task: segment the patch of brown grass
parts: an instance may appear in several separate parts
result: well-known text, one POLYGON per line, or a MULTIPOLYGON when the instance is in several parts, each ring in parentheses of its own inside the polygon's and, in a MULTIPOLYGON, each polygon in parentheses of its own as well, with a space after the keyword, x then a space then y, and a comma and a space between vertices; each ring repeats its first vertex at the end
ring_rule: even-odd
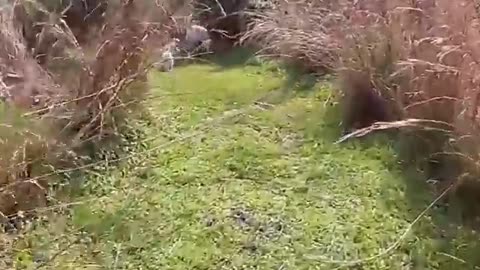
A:
MULTIPOLYGON (((478 104, 475 73, 478 69, 477 50, 476 45, 480 39, 477 33, 478 18, 474 1, 467 0, 453 1, 436 0, 424 1, 408 1, 392 0, 388 1, 361 1, 360 5, 351 9, 350 23, 342 40, 344 47, 342 51, 339 72, 345 96, 344 103, 347 108, 356 106, 356 98, 348 98, 360 88, 354 86, 360 81, 371 86, 371 90, 379 93, 394 114, 391 120, 417 118, 440 121, 450 125, 453 136, 444 137, 431 154, 438 160, 440 153, 458 151, 469 156, 468 163, 479 158, 475 140, 479 138, 478 127, 478 104)), ((347 110, 347 116, 359 112, 347 110)))
POLYGON ((110 0, 102 28, 95 26, 84 31, 95 34, 79 43, 79 31, 73 32, 60 14, 35 1, 20 1, 0 9, 0 92, 6 97, 0 117, 0 222, 21 210, 26 211, 48 204, 48 187, 54 179, 61 178, 61 171, 72 171, 85 162, 77 154, 84 146, 103 142, 107 139, 120 133, 120 129, 131 114, 139 108, 139 103, 147 94, 146 73, 150 67, 149 53, 152 48, 166 44, 170 40, 171 16, 175 11, 169 1, 118 1, 110 0))
MULTIPOLYGON (((314 2, 310 3, 290 1, 281 1, 275 8, 252 15, 252 21, 249 26, 249 29, 241 39, 241 44, 250 44, 261 49, 259 54, 264 54, 276 57, 305 68, 306 70, 320 73, 333 71, 337 66, 339 58, 339 53, 342 44, 335 37, 334 25, 345 23, 346 19, 342 14, 326 7, 330 6, 324 1, 314 2)), ((340 2, 334 5, 343 6, 340 2)))
POLYGON ((326 0, 322 1, 284 1, 270 12, 258 15, 244 40, 254 42, 270 54, 299 62, 314 72, 331 71, 339 75, 346 128, 363 128, 377 121, 391 121, 411 119, 425 119, 445 123, 444 128, 450 135, 438 141, 431 157, 438 160, 438 156, 455 154, 465 163, 462 167, 472 175, 477 175, 478 170, 480 129, 478 78, 480 54, 480 20, 478 14, 478 4, 473 0, 375 0, 341 1, 326 0), (365 110, 365 107, 384 107, 383 114, 377 110, 365 110))

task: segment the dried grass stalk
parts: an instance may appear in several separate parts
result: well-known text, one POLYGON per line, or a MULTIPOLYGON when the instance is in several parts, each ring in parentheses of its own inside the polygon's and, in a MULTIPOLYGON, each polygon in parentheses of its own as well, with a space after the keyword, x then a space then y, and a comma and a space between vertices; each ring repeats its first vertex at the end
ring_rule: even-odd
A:
MULTIPOLYGON (((411 121, 406 119, 422 119, 441 122, 449 125, 439 129, 449 134, 439 139, 428 132, 427 139, 437 144, 432 153, 416 153, 430 155, 434 159, 439 158, 434 152, 447 153, 456 152, 471 164, 463 166, 473 176, 478 175, 478 168, 472 169, 471 163, 478 164, 480 149, 479 76, 480 64, 480 20, 477 0, 417 0, 369 0, 347 1, 324 0, 320 1, 283 1, 267 13, 257 14, 255 21, 243 41, 252 42, 268 54, 303 64, 309 70, 316 72, 335 71, 339 76, 345 122, 352 126, 357 122, 363 122, 352 136, 386 128, 411 127, 411 121), (363 108, 384 106, 383 114, 363 108), (368 97, 377 95, 380 99, 368 97)), ((415 127, 421 129, 426 126, 421 125, 415 127)), ((444 166, 454 166, 450 162, 444 166)))
POLYGON ((280 1, 281 3, 273 9, 255 14, 247 32, 239 41, 243 44, 251 44, 261 48, 260 55, 262 53, 275 56, 304 67, 308 70, 317 72, 332 71, 337 67, 341 45, 335 37, 332 25, 336 25, 345 22, 343 15, 327 8, 321 2, 314 5, 303 1, 280 1))
POLYGON ((84 31, 95 33, 91 39, 79 41, 79 30, 72 31, 69 25, 57 11, 45 6, 43 2, 20 1, 0 9, 0 92, 5 97, 4 112, 0 116, 0 216, 8 216, 20 210, 27 210, 47 204, 48 187, 56 178, 61 179, 61 174, 56 174, 57 170, 73 169, 86 162, 75 153, 88 143, 99 142, 119 132, 119 128, 147 93, 146 74, 150 66, 149 51, 153 46, 162 46, 170 41, 171 16, 176 10, 168 9, 169 1, 158 2, 125 0, 121 1, 110 0, 102 28, 95 26, 84 31))

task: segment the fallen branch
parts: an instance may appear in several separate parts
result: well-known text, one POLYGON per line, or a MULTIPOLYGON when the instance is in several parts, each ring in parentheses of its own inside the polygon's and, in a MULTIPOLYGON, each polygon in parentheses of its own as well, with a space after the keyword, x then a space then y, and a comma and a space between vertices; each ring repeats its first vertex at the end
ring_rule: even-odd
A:
POLYGON ((334 143, 339 144, 353 138, 360 138, 365 136, 373 132, 387 130, 392 129, 407 128, 423 130, 428 131, 437 131, 447 133, 451 133, 453 126, 445 122, 432 120, 418 119, 408 119, 404 120, 389 122, 377 122, 368 127, 360 129, 343 136, 334 143), (428 126, 429 125, 442 125, 446 128, 428 126))

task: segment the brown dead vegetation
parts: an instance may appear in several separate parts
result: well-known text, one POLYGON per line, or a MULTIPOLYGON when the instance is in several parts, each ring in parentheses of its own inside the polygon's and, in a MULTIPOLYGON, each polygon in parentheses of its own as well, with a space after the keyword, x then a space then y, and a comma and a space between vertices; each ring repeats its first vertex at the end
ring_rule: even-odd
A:
MULTIPOLYGON (((344 123, 348 129, 367 126, 376 121, 390 121, 410 119, 425 119, 445 123, 442 129, 450 135, 436 141, 436 147, 427 153, 416 153, 437 160, 442 156, 455 156, 466 174, 456 177, 463 179, 475 179, 478 175, 480 124, 479 107, 480 96, 478 89, 480 26, 477 3, 473 0, 379 0, 337 1, 325 0, 321 1, 284 1, 274 9, 258 15, 242 41, 254 43, 269 54, 298 63, 315 72, 331 71, 338 74, 342 96, 341 103, 344 108, 344 123), (365 110, 373 106, 379 110, 365 110)), ((423 128, 428 129, 429 124, 425 121, 423 128)), ((455 166, 450 161, 443 166, 455 166)), ((437 137, 432 132, 427 136, 437 137)))
POLYGON ((0 91, 5 101, 1 104, 0 127, 0 223, 20 211, 26 211, 48 204, 48 186, 64 173, 75 170, 87 162, 77 154, 85 145, 100 142, 119 133, 119 129, 147 92, 146 73, 151 65, 147 55, 153 47, 169 43, 172 24, 171 15, 175 13, 175 6, 167 1, 159 2, 123 0, 107 2, 103 1, 87 1, 93 5, 99 4, 101 8, 94 12, 92 8, 83 9, 79 6, 70 10, 70 6, 49 6, 53 1, 17 1, 2 8, 0 13, 0 91), (90 19, 85 18, 86 13, 90 15, 90 19))
POLYGON ((326 9, 322 3, 310 4, 306 3, 302 4, 293 4, 286 1, 280 1, 280 3, 270 10, 259 12, 253 16, 250 25, 250 29, 240 40, 242 44, 247 44, 256 45, 260 50, 260 54, 266 54, 278 57, 290 63, 297 64, 310 71, 320 72, 331 71, 337 66, 341 45, 338 39, 335 39, 329 26, 338 24, 343 18, 327 9, 326 9))
POLYGON ((228 0, 194 0, 193 5, 195 18, 200 24, 205 26, 210 31, 210 35, 212 42, 212 48, 214 52, 223 52, 232 48, 246 30, 248 19, 247 11, 251 1, 247 0, 230 1, 228 0))

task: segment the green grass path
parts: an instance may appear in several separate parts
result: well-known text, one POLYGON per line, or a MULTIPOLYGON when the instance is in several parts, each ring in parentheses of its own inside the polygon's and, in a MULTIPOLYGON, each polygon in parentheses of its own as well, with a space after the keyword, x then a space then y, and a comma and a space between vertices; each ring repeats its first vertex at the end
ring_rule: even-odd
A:
MULTIPOLYGON (((55 216, 50 223, 35 228, 15 245, 17 269, 108 269, 335 269, 344 264, 327 261, 349 261, 367 258, 380 253, 394 243, 432 199, 421 185, 414 185, 404 180, 393 149, 382 139, 338 145, 333 144, 338 135, 336 108, 327 100, 332 87, 326 82, 317 84, 310 90, 295 91, 291 88, 289 97, 281 95, 287 79, 284 73, 268 65, 222 68, 212 65, 192 65, 178 68, 172 73, 151 73, 152 96, 147 105, 152 118, 138 123, 145 132, 135 151, 142 151, 121 168, 106 167, 108 173, 93 175, 87 182, 84 194, 75 199, 85 202, 74 206, 67 214, 55 216), (274 105, 253 105, 258 99, 274 105)), ((454 226, 445 226, 447 217, 438 209, 421 219, 400 246, 387 255, 357 266, 344 269, 474 269, 475 264, 480 265, 478 243, 467 240, 475 235, 454 226)))

